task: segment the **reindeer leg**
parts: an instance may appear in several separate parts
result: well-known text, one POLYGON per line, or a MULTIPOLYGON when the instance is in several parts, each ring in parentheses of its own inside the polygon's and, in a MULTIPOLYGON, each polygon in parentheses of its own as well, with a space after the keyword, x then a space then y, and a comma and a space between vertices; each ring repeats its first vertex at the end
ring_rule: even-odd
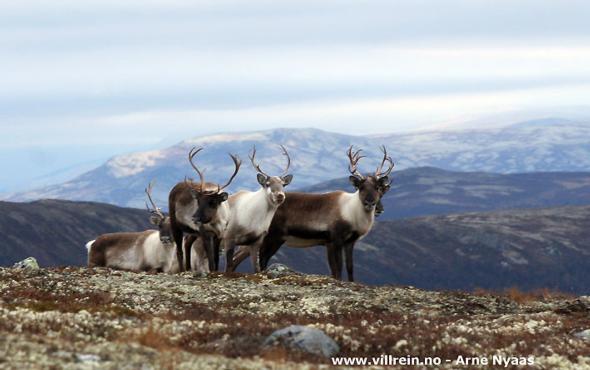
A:
POLYGON ((191 252, 192 246, 185 242, 184 245, 184 249, 185 271, 191 271, 191 252))
POLYGON ((242 246, 238 248, 238 249, 231 260, 231 268, 229 271, 231 272, 236 271, 235 270, 239 264, 249 256, 249 248, 244 246, 242 246))
POLYGON ((327 253, 328 261, 330 268, 332 276, 335 279, 339 279, 338 270, 337 259, 337 255, 338 249, 334 244, 330 243, 326 245, 327 249, 327 253))
POLYGON ((261 270, 265 270, 267 267, 270 260, 279 249, 283 245, 285 241, 280 233, 275 230, 269 230, 269 232, 262 238, 259 250, 259 261, 261 270))
POLYGON ((332 239, 333 253, 334 254, 333 261, 334 267, 332 273, 335 279, 342 280, 342 275, 343 253, 346 246, 348 244, 346 235, 350 233, 349 226, 345 223, 339 223, 335 225, 335 226, 331 234, 332 239))
POLYGON ((347 243, 344 248, 345 252, 346 261, 346 265, 348 277, 348 279, 350 282, 354 281, 353 274, 353 251, 354 243, 350 242, 352 243, 347 243))
POLYGON ((254 272, 257 273, 261 272, 261 268, 259 252, 260 250, 261 241, 260 239, 250 246, 250 255, 254 272))
POLYGON ((213 236, 212 238, 214 245, 214 259, 215 271, 219 271, 219 263, 220 247, 221 241, 217 236, 213 236))
POLYGON ((192 248, 192 253, 194 256, 194 261, 191 262, 192 267, 196 274, 201 275, 205 274, 210 272, 205 244, 203 237, 198 237, 192 245, 193 249, 192 248))
POLYGON ((223 248, 225 252, 225 272, 233 272, 235 269, 235 267, 233 259, 234 255, 235 244, 233 239, 230 240, 229 238, 224 238, 223 241, 224 246, 223 248))
POLYGON ((181 272, 185 271, 184 267, 183 254, 183 234, 182 230, 175 228, 174 228, 172 232, 173 232, 173 236, 176 246, 176 253, 179 270, 179 272, 181 272))
POLYGON ((208 235, 203 235, 203 242, 207 256, 208 263, 210 272, 217 271, 215 270, 214 255, 214 247, 212 242, 212 238, 208 235))
POLYGON ((341 280, 342 280, 342 275, 343 255, 343 249, 342 245, 338 245, 335 249, 336 255, 336 279, 341 280))

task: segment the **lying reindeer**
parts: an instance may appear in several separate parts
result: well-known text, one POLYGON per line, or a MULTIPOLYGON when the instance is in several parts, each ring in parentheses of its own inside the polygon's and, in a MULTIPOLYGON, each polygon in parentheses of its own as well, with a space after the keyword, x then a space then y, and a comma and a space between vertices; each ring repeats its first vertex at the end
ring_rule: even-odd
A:
POLYGON ((219 243, 228 224, 230 215, 229 205, 227 204, 228 194, 222 191, 229 186, 237 174, 241 165, 240 159, 235 155, 230 154, 235 166, 235 170, 226 184, 222 186, 213 183, 205 182, 203 174, 193 162, 194 157, 204 148, 194 148, 190 151, 188 159, 191 165, 199 176, 200 182, 184 181, 174 186, 169 195, 169 208, 172 237, 176 244, 177 260, 181 271, 190 270, 191 266, 191 245, 185 243, 183 252, 183 233, 201 236, 207 255, 210 271, 218 270, 219 243))
MULTIPOLYGON (((351 173, 350 180, 356 190, 355 194, 339 191, 320 194, 298 193, 287 193, 285 201, 277 210, 261 247, 259 261, 261 269, 265 269, 270 259, 284 243, 291 247, 304 248, 325 244, 332 276, 337 279, 341 278, 343 251, 346 258, 346 265, 349 281, 353 281, 353 245, 368 233, 373 225, 376 209, 382 197, 390 188, 389 176, 394 166, 393 160, 387 154, 385 147, 381 148, 383 152, 383 160, 373 175, 362 176, 356 167, 361 158, 360 151, 353 152, 352 145, 347 153, 350 162, 349 169, 351 173), (387 161, 389 168, 383 172, 383 167, 387 161)), ((248 256, 248 249, 240 248, 233 259, 235 267, 248 256)))
POLYGON ((156 230, 149 230, 141 232, 129 232, 105 234, 86 244, 88 252, 88 267, 108 267, 125 270, 136 271, 145 271, 174 273, 180 271, 175 256, 174 240, 171 230, 170 218, 164 215, 160 209, 156 206, 151 197, 152 184, 150 183, 145 191, 153 209, 146 205, 150 214, 150 222, 159 228, 156 230))
POLYGON ((276 210, 282 204, 285 199, 284 187, 292 181, 292 175, 287 174, 291 161, 288 153, 285 148, 281 146, 282 152, 287 158, 287 165, 281 176, 271 176, 265 173, 255 161, 256 151, 254 146, 249 157, 253 167, 257 172, 257 180, 261 187, 258 191, 241 191, 228 197, 231 214, 229 224, 222 241, 223 249, 226 253, 226 271, 233 271, 235 268, 232 263, 234 249, 236 245, 249 246, 249 252, 252 258, 252 262, 255 272, 259 272, 258 251, 263 239, 266 234, 276 210))

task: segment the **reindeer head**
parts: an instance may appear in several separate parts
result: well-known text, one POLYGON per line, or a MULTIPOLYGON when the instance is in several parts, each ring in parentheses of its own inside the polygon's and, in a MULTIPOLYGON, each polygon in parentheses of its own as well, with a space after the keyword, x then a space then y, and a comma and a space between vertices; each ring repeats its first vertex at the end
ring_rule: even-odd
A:
POLYGON ((199 170, 193 161, 194 157, 204 148, 193 148, 189 154, 189 162, 200 178, 200 183, 196 186, 191 187, 192 196, 198 202, 198 208, 193 217, 194 221, 198 224, 206 224, 212 221, 216 217, 218 207, 228 199, 228 193, 223 191, 223 190, 229 186, 237 174, 241 165, 241 160, 235 155, 229 154, 234 164, 235 168, 234 172, 226 184, 222 186, 205 182, 203 172, 199 170))
POLYGON ((392 158, 388 156, 386 148, 382 145, 383 158, 381 163, 377 168, 374 174, 363 176, 358 170, 357 166, 360 159, 365 157, 361 155, 361 150, 353 151, 352 145, 347 152, 349 160, 349 171, 352 173, 349 179, 352 184, 359 193, 359 197, 364 207, 367 212, 374 210, 384 194, 390 189, 391 183, 388 177, 394 166, 392 158), (383 167, 387 161, 388 169, 383 173, 383 167))
POLYGON ((291 174, 287 174, 291 163, 290 157, 285 147, 281 145, 282 153, 287 159, 287 164, 285 169, 280 176, 271 176, 265 173, 255 161, 256 149, 254 145, 249 157, 254 168, 257 172, 257 180, 258 182, 266 192, 269 201, 272 205, 277 206, 283 203, 285 199, 284 187, 290 184, 293 177, 291 174))
POLYGON ((145 190, 149 201, 153 207, 151 210, 147 202, 146 203, 147 210, 150 212, 150 221, 153 225, 157 226, 159 231, 160 241, 165 244, 172 244, 173 242, 171 227, 170 217, 164 215, 160 208, 156 206, 151 196, 152 186, 153 188, 153 182, 150 182, 145 190))

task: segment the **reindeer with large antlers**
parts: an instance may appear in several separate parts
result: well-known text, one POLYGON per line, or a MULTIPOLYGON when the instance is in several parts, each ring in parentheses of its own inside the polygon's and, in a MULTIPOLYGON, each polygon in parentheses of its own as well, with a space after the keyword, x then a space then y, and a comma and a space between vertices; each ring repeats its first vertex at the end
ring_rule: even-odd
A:
POLYGON ((260 188, 256 191, 241 191, 228 197, 231 213, 229 225, 222 241, 223 248, 226 253, 226 272, 234 269, 232 262, 235 245, 248 246, 252 260, 253 267, 256 272, 260 272, 260 266, 258 260, 258 254, 259 248, 277 209, 285 200, 284 188, 292 181, 293 176, 288 173, 291 162, 290 157, 285 147, 281 145, 282 154, 287 158, 287 164, 282 174, 278 176, 271 176, 264 172, 256 161, 256 150, 254 146, 249 156, 251 163, 257 174, 257 178, 260 188))
POLYGON ((226 184, 222 185, 206 182, 203 173, 194 162, 194 158, 204 148, 193 148, 189 153, 188 158, 191 165, 200 178, 198 183, 188 180, 183 181, 174 186, 169 195, 169 208, 172 234, 176 244, 177 258, 181 271, 190 270, 191 260, 190 252, 191 246, 185 243, 184 254, 182 239, 183 233, 199 235, 203 239, 209 263, 209 269, 213 271, 218 269, 219 243, 228 224, 230 215, 229 205, 227 204, 228 194, 222 190, 228 187, 236 176, 241 165, 240 159, 235 155, 229 154, 236 168, 226 184))
MULTIPOLYGON (((277 210, 261 246, 259 261, 261 269, 265 269, 270 259, 284 243, 289 247, 305 248, 317 245, 326 245, 328 260, 332 275, 336 280, 341 278, 343 255, 345 255, 348 279, 353 282, 353 245, 368 233, 372 227, 374 221, 376 208, 381 198, 390 188, 389 176, 395 164, 383 146, 383 158, 375 173, 363 176, 358 169, 358 163, 363 157, 360 150, 354 151, 352 145, 347 152, 349 161, 350 181, 357 191, 353 193, 340 191, 318 194, 287 192, 285 201, 277 210), (389 167, 384 171, 385 164, 389 167)), ((240 248, 235 254, 234 267, 246 258, 249 253, 247 249, 240 248)))
POLYGON ((180 269, 177 262, 173 237, 170 225, 170 218, 164 215, 160 209, 156 206, 151 197, 152 183, 150 183, 145 191, 152 208, 146 205, 150 214, 150 222, 159 229, 140 232, 129 232, 106 234, 100 236, 95 240, 88 242, 86 246, 88 253, 88 267, 108 267, 139 272, 140 271, 148 271, 174 273, 180 269))

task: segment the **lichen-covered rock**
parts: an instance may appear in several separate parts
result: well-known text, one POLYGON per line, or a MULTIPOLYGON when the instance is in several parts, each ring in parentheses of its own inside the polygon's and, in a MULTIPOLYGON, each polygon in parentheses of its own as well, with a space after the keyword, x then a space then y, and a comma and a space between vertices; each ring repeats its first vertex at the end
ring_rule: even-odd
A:
POLYGON ((590 329, 587 329, 582 331, 574 333, 574 336, 580 339, 587 340, 585 341, 590 341, 590 329))
POLYGON ((18 262, 13 265, 13 268, 27 269, 34 270, 39 269, 39 266, 37 260, 33 257, 30 257, 18 262))
POLYGON ((327 357, 335 356, 340 350, 339 345, 322 331, 314 328, 298 325, 291 325, 289 327, 275 331, 265 340, 264 345, 269 346, 280 344, 287 347, 320 356, 327 357))
POLYGON ((278 263, 274 263, 266 268, 265 272, 268 277, 272 278, 276 278, 284 276, 293 275, 297 275, 301 274, 293 270, 289 267, 283 264, 278 263))

